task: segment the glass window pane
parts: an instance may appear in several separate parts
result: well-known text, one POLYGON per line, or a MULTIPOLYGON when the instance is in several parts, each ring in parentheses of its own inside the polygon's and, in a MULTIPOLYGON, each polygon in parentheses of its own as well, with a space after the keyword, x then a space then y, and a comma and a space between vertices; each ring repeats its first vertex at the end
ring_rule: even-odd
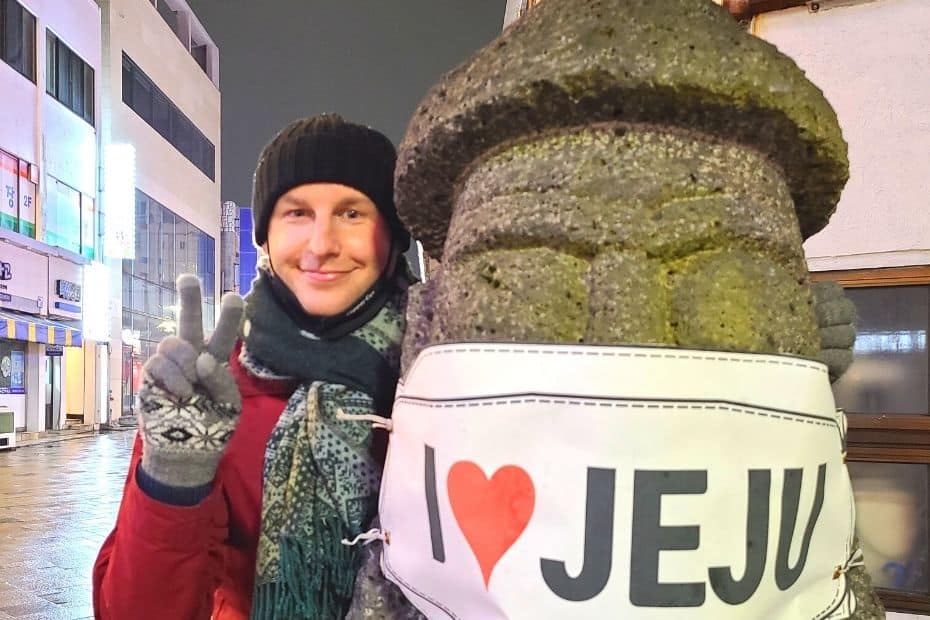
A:
POLYGON ((876 414, 928 414, 928 358, 927 335, 930 328, 930 285, 916 286, 872 287, 846 289, 846 294, 855 304, 859 315, 853 363, 841 379, 834 384, 837 404, 850 412, 876 414))
POLYGON ((203 170, 211 180, 215 180, 215 148, 213 144, 206 140, 205 141, 205 146, 203 152, 203 170))
POLYGON ((36 77, 35 73, 36 63, 36 18, 27 11, 24 10, 22 27, 23 31, 23 72, 28 78, 34 82, 36 77))
POLYGON ((186 265, 188 273, 198 274, 200 271, 199 267, 200 261, 199 239, 200 230, 188 223, 188 232, 186 245, 187 255, 186 265))
POLYGON ((56 78, 57 74, 56 47, 57 39, 53 34, 49 33, 47 35, 46 56, 47 60, 46 75, 46 87, 48 93, 57 98, 56 78))
POLYGON ((131 309, 138 312, 144 311, 144 281, 137 278, 133 278, 131 294, 131 301, 132 299, 131 309))
POLYGON ((184 156, 190 159, 193 150, 192 146, 194 135, 194 129, 192 123, 182 114, 176 111, 175 116, 172 121, 172 137, 171 142, 184 156))
POLYGON ((84 67, 84 112, 83 119, 93 125, 95 118, 94 111, 95 102, 94 95, 94 71, 89 65, 85 64, 84 67))
POLYGON ((212 333, 215 326, 215 303, 203 303, 203 324, 205 333, 212 333))
POLYGON ((163 311, 163 316, 170 317, 176 317, 176 293, 173 288, 165 287, 161 287, 161 307, 163 311))
POLYGON ((6 2, 4 7, 4 43, 3 56, 4 60, 21 73, 25 73, 23 46, 24 42, 23 23, 23 9, 17 2, 6 2))
POLYGON ((165 95, 160 92, 155 92, 154 97, 153 126, 163 137, 169 140, 171 135, 171 125, 172 107, 165 95))
MULTIPOLYGON (((131 301, 132 279, 131 274, 124 272, 122 275, 122 306, 124 310, 131 307, 131 301)), ((125 320, 125 311, 124 314, 124 327, 126 327, 125 320)))
POLYGON ((145 120, 151 125, 153 116, 153 90, 152 85, 148 79, 138 71, 134 71, 133 75, 132 108, 145 120))
POLYGON ((45 211, 47 215, 46 222, 46 242, 52 245, 63 248, 76 253, 80 253, 80 192, 50 177, 48 203, 45 211))
POLYGON ((149 200, 148 237, 147 254, 146 256, 148 268, 148 280, 155 282, 161 282, 160 265, 160 243, 161 213, 162 207, 153 200, 149 200))
POLYGON ((122 62, 122 98, 123 102, 132 107, 132 97, 133 71, 134 65, 124 54, 122 62))
POLYGON ((81 237, 80 241, 82 254, 89 259, 93 259, 95 255, 96 229, 95 223, 96 219, 96 213, 94 200, 88 196, 81 194, 81 237))
POLYGON ((84 87, 83 62, 76 54, 72 53, 71 58, 70 80, 71 84, 71 109, 82 118, 84 113, 84 87))
POLYGON ((161 242, 161 260, 162 285, 166 287, 173 288, 177 275, 176 270, 175 247, 175 215, 169 209, 162 209, 161 242))
POLYGON ((857 531, 867 570, 875 586, 922 593, 929 592, 927 574, 928 530, 927 508, 928 490, 927 465, 883 463, 850 463, 849 467, 856 507, 857 531))
POLYGON ((160 302, 160 289, 156 284, 150 283, 145 283, 144 287, 145 291, 145 303, 143 311, 148 314, 157 316, 161 316, 162 312, 160 302))
POLYGON ((70 77, 71 55, 70 50, 58 40, 57 45, 57 99, 70 109, 71 106, 71 92, 70 77))
POLYGON ((153 318, 153 339, 159 341, 168 336, 176 334, 177 330, 177 327, 175 315, 169 311, 167 311, 158 318, 153 318))
POLYGON ((205 295, 211 302, 214 298, 215 276, 215 246, 214 239, 205 233, 199 231, 199 255, 198 274, 204 283, 205 295))
POLYGON ((149 204, 148 197, 140 191, 136 190, 136 214, 135 223, 136 227, 135 240, 135 257, 133 271, 137 276, 148 278, 148 264, 146 258, 147 254, 148 238, 147 232, 148 228, 148 216, 149 204))

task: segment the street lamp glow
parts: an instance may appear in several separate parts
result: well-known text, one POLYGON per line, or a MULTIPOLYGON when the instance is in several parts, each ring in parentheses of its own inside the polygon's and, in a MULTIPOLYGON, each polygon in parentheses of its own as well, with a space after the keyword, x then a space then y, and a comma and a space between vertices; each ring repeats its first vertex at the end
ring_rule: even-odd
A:
POLYGON ((84 285, 89 294, 85 295, 83 307, 83 330, 85 339, 100 342, 105 342, 109 339, 110 327, 110 276, 109 269, 105 264, 94 262, 84 267, 84 285))
POLYGON ((136 158, 135 147, 129 144, 110 144, 105 147, 104 165, 105 251, 107 257, 114 258, 135 259, 135 193, 136 177, 135 162, 136 158))

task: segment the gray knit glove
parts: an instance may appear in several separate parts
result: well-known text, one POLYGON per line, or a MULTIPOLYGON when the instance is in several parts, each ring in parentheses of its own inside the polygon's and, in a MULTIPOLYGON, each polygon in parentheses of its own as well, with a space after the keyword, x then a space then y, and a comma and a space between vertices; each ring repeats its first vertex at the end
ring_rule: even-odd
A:
POLYGON ((855 323, 857 315, 855 306, 844 294, 841 286, 835 282, 829 281, 811 283, 814 297, 814 307, 821 338, 821 359, 828 367, 831 382, 836 381, 846 370, 853 361, 853 347, 856 337, 855 323))
POLYGON ((244 304, 239 294, 227 293, 222 299, 219 321, 209 342, 205 344, 202 323, 202 304, 199 278, 185 273, 176 280, 180 303, 178 314, 178 335, 167 337, 159 343, 156 354, 146 362, 139 394, 140 429, 143 440, 142 470, 157 482, 173 487, 200 487, 213 480, 218 462, 238 419, 241 408, 241 395, 228 369, 227 361, 235 344, 244 304))

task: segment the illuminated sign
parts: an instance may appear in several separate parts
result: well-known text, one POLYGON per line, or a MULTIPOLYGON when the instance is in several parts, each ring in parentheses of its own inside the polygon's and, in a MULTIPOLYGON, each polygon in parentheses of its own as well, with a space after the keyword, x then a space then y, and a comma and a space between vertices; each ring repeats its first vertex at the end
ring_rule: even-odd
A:
POLYGON ((106 146, 104 158, 104 172, 105 253, 108 258, 135 259, 135 186, 136 182, 135 159, 135 147, 129 144, 111 144, 106 146))
POLYGON ((80 285, 60 278, 56 283, 56 289, 57 295, 61 298, 69 301, 80 302, 81 298, 82 289, 80 285))

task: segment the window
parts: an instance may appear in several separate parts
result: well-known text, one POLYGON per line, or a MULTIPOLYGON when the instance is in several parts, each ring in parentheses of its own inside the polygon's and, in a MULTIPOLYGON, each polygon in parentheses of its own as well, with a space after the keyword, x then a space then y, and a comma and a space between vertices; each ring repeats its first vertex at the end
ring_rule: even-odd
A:
POLYGON ((839 281, 859 314, 853 364, 834 386, 837 405, 846 410, 849 424, 848 443, 849 468, 857 507, 857 528, 868 570, 885 605, 891 610, 927 613, 930 609, 930 523, 928 516, 930 493, 930 349, 927 342, 930 331, 930 266, 814 273, 813 279, 839 281))
POLYGON ((175 280, 182 273, 195 273, 204 284, 203 299, 203 316, 205 329, 211 329, 214 322, 214 303, 213 289, 215 280, 214 239, 141 191, 136 190, 136 217, 137 227, 135 260, 123 260, 123 309, 129 316, 142 341, 155 343, 173 332, 175 317, 173 309, 176 303, 175 280))
POLYGON ((170 100, 124 52, 122 63, 122 101, 131 108, 144 120, 212 181, 215 180, 215 147, 177 107, 170 100))
POLYGON ((47 74, 46 87, 47 93, 90 124, 94 124, 94 70, 52 33, 47 32, 47 74))
POLYGON ((46 243, 81 254, 92 260, 96 255, 96 210, 93 198, 83 194, 49 175, 46 215, 46 243))
POLYGON ((45 226, 46 230, 46 243, 77 253, 80 253, 80 192, 49 176, 49 180, 47 197, 45 226))
POLYGON ((35 167, 28 163, 4 151, 0 151, 0 227, 19 232, 30 237, 35 238, 35 200, 37 185, 32 179, 35 172, 35 167))
POLYGON ((0 56, 8 64, 24 76, 35 83, 36 37, 36 18, 27 11, 15 0, 0 0, 0 56))

